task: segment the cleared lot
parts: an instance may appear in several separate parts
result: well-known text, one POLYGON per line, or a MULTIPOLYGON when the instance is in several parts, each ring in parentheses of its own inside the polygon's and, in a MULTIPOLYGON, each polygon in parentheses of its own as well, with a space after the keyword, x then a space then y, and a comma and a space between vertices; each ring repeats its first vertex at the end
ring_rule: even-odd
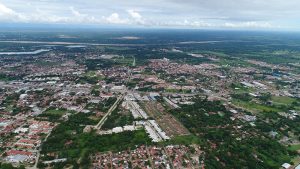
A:
POLYGON ((167 112, 163 106, 159 102, 155 101, 146 101, 148 102, 144 102, 141 104, 144 109, 150 117, 155 119, 161 128, 165 131, 168 136, 172 137, 177 136, 186 135, 190 134, 188 130, 172 115, 167 112))

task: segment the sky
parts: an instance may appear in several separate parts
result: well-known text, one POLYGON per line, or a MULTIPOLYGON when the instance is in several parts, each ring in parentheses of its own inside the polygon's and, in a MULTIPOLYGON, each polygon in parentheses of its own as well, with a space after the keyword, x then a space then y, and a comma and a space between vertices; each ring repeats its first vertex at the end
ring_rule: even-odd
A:
POLYGON ((207 29, 246 29, 279 30, 300 30, 300 0, 0 0, 0 24, 14 23, 37 24, 71 24, 86 25, 127 26, 153 28, 184 28, 207 29))

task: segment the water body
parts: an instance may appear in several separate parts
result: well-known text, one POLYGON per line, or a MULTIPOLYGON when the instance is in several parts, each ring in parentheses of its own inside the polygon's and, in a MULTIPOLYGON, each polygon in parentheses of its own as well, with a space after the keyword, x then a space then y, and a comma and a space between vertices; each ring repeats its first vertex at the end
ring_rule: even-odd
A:
POLYGON ((51 50, 49 49, 40 49, 38 50, 37 50, 29 52, 0 52, 0 55, 32 55, 39 54, 43 52, 47 52, 51 50))
POLYGON ((69 48, 86 48, 88 46, 82 45, 72 45, 68 46, 65 47, 69 48))

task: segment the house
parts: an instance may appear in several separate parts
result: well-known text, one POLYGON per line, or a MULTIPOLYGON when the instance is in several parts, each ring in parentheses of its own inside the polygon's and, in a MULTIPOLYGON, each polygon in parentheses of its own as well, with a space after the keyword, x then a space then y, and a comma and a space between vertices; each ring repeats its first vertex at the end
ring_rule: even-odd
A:
POLYGON ((121 127, 116 127, 112 129, 113 134, 114 133, 118 133, 123 132, 123 128, 121 127))
POLYGON ((285 163, 281 165, 284 169, 290 169, 291 167, 292 166, 288 163, 285 163))

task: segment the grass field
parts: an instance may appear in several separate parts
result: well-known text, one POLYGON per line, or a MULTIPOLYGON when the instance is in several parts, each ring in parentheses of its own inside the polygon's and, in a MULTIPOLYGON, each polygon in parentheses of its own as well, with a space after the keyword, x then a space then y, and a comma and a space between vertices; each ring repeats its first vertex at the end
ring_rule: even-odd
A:
POLYGON ((58 115, 62 116, 65 112, 66 114, 66 110, 62 109, 49 109, 45 111, 44 114, 58 115))
POLYGON ((295 144, 297 145, 291 145, 288 149, 293 151, 297 151, 300 150, 300 144, 295 144))
POLYGON ((48 120, 52 122, 56 122, 67 112, 69 111, 62 109, 48 109, 38 116, 38 117, 47 118, 48 120))
POLYGON ((95 84, 99 81, 104 79, 104 77, 100 75, 97 75, 95 71, 89 71, 87 72, 80 77, 79 82, 84 83, 88 83, 95 84))
POLYGON ((85 73, 84 76, 88 78, 96 78, 97 80, 101 80, 104 78, 101 76, 97 76, 95 71, 89 71, 85 73))
POLYGON ((248 102, 236 100, 233 101, 233 102, 235 106, 241 107, 249 111, 257 113, 259 112, 266 111, 276 111, 276 112, 280 111, 279 109, 272 107, 267 106, 252 102, 248 102))
POLYGON ((297 156, 291 160, 295 165, 296 166, 300 164, 300 156, 297 156))
POLYGON ((294 98, 293 98, 285 96, 273 96, 271 99, 273 103, 278 104, 291 104, 296 101, 298 101, 294 98))
POLYGON ((194 144, 199 144, 201 143, 201 139, 200 141, 199 137, 192 135, 187 135, 183 136, 176 136, 171 139, 171 140, 165 142, 159 143, 164 145, 177 144, 189 145, 194 144))

